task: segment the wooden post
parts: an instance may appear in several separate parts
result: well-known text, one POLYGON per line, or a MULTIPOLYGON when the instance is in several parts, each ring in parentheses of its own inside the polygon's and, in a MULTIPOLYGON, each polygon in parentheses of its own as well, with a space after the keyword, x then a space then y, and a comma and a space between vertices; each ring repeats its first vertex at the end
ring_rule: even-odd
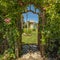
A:
POLYGON ((18 15, 18 18, 16 22, 19 32, 20 36, 19 37, 15 42, 15 50, 16 58, 20 57, 22 45, 22 17, 20 12, 18 15))
POLYGON ((16 59, 19 58, 19 53, 17 41, 15 39, 15 53, 16 59))
MULTIPOLYGON (((45 23, 45 10, 43 10, 42 15, 42 30, 44 33, 45 23)), ((41 54, 43 58, 45 55, 45 45, 41 44, 41 54)))
POLYGON ((41 20, 39 15, 38 27, 38 49, 41 50, 41 20))
POLYGON ((19 56, 20 56, 22 48, 22 14, 18 14, 20 15, 19 26, 20 36, 18 40, 19 48, 19 56))
MULTIPOLYGON (((19 43, 18 45, 19 39, 16 40, 14 40, 15 52, 16 59, 19 58, 19 43)), ((18 29, 19 31, 19 18, 17 16, 16 22, 15 20, 16 26, 18 29)))
POLYGON ((43 30, 44 32, 45 24, 45 11, 43 11, 42 20, 42 24, 43 30))

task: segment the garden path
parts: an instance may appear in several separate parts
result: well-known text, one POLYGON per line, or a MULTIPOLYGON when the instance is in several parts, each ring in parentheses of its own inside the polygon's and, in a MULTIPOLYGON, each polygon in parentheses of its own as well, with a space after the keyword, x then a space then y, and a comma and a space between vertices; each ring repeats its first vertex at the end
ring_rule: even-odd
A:
POLYGON ((23 48, 22 53, 23 51, 23 56, 22 54, 21 58, 17 59, 20 60, 56 60, 52 58, 48 58, 42 57, 40 53, 37 48, 37 45, 25 45, 21 48, 23 48))

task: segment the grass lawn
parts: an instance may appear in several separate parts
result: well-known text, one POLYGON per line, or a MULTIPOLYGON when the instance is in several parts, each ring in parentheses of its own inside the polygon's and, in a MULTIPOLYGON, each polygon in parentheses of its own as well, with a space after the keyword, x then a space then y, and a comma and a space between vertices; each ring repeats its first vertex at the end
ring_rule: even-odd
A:
POLYGON ((32 43, 30 44, 36 43, 37 45, 37 31, 32 31, 31 35, 30 36, 26 35, 22 35, 22 42, 26 44, 32 43))

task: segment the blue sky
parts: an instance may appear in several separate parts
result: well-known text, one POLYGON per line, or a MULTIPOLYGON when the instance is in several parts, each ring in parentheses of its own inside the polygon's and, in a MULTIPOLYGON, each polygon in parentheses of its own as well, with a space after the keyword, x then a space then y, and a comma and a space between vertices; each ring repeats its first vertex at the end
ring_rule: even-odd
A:
MULTIPOLYGON (((39 19, 37 14, 33 14, 32 12, 28 12, 23 14, 25 23, 28 19, 28 21, 31 20, 35 20, 33 21, 38 22, 38 18, 39 19)), ((34 12, 35 9, 33 5, 31 5, 31 10, 33 10, 34 12)), ((28 6, 27 8, 29 11, 30 7, 30 6, 28 6)), ((38 8, 36 11, 37 12, 39 12, 38 8)))

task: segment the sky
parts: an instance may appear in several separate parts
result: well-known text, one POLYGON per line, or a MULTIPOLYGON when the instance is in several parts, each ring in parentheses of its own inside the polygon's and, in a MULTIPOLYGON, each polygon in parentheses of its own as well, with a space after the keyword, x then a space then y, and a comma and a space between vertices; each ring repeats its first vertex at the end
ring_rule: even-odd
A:
MULTIPOLYGON (((25 22, 31 20, 35 20, 33 21, 38 22, 38 18, 39 19, 37 14, 35 14, 31 12, 28 12, 23 14, 24 18, 24 20, 25 22)), ((27 8, 29 11, 30 9, 31 6, 31 11, 32 10, 35 11, 34 5, 29 6, 27 8)), ((36 11, 37 12, 39 12, 38 8, 36 11)))

